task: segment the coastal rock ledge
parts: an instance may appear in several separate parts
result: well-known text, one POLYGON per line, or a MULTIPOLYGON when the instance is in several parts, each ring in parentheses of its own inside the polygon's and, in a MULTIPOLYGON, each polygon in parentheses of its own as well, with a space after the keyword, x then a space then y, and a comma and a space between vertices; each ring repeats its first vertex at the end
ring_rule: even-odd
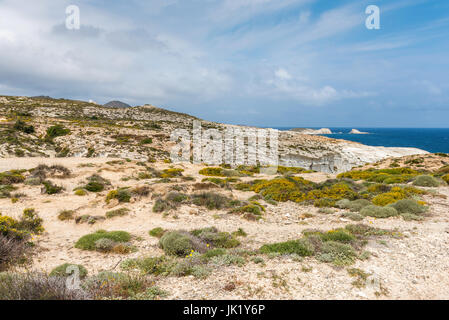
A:
POLYGON ((280 149, 279 153, 280 159, 280 165, 287 166, 301 167, 312 170, 329 173, 338 173, 348 171, 355 167, 369 163, 373 163, 388 158, 405 156, 419 154, 426 154, 429 152, 417 148, 385 147, 368 146, 355 142, 318 136, 306 136, 297 132, 288 131, 280 133, 280 149))

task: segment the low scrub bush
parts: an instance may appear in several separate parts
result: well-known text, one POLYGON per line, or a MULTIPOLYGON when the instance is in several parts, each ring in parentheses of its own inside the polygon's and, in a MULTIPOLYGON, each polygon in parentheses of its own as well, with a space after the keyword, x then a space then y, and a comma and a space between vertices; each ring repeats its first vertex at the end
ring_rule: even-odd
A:
POLYGON ((192 195, 192 202, 196 205, 205 207, 210 210, 217 210, 230 207, 231 205, 231 200, 228 198, 220 194, 211 192, 203 192, 205 193, 201 193, 192 195))
POLYGON ((27 252, 29 248, 23 240, 17 239, 9 238, 5 236, 0 233, 0 272, 1 272, 16 264, 18 264, 25 261, 27 252))
POLYGON ((25 181, 25 177, 23 175, 24 170, 10 170, 12 171, 1 172, 0 175, 0 185, 10 185, 15 184, 22 183, 25 181))
POLYGON ((182 171, 183 173, 184 169, 175 168, 172 168, 168 169, 164 169, 160 175, 161 178, 173 178, 182 176, 182 171))
POLYGON ((312 244, 306 239, 300 239, 298 240, 294 240, 283 242, 263 245, 260 249, 260 253, 271 253, 292 254, 296 254, 300 256, 312 256, 314 253, 314 248, 312 244))
POLYGON ((159 245, 167 254, 177 256, 184 256, 189 255, 192 251, 196 252, 203 253, 207 251, 207 244, 198 238, 189 233, 185 231, 173 231, 171 232, 167 232, 160 238, 159 245))
POLYGON ((107 196, 106 198, 106 202, 109 203, 109 201, 113 199, 117 199, 120 203, 125 203, 130 202, 131 196, 131 192, 127 189, 129 188, 121 188, 119 189, 110 191, 107 196))
POLYGON ((94 192, 100 192, 104 190, 105 186, 100 182, 94 181, 89 181, 84 187, 87 191, 94 192))
POLYGON ((367 216, 379 218, 386 218, 399 215, 396 209, 392 207, 383 207, 374 205, 370 205, 363 208, 359 213, 363 216, 367 216))
POLYGON ((35 132, 35 130, 34 126, 30 125, 27 125, 26 122, 25 122, 21 120, 17 120, 13 127, 15 130, 20 131, 27 134, 31 134, 35 132))
POLYGON ((50 181, 43 181, 42 183, 44 186, 44 188, 42 188, 42 193, 50 195, 52 195, 60 193, 65 189, 61 186, 56 185, 50 181))
POLYGON ((347 172, 339 174, 336 178, 348 178, 354 180, 363 180, 380 183, 390 184, 401 183, 405 183, 411 181, 416 176, 420 175, 420 172, 409 168, 390 168, 388 169, 378 169, 358 170, 354 170, 347 172))
POLYGON ((61 125, 56 125, 48 128, 47 131, 46 138, 50 140, 52 140, 52 139, 60 136, 64 136, 70 134, 70 130, 66 128, 61 125))
POLYGON ((353 264, 357 258, 357 253, 351 245, 338 242, 334 241, 326 241, 322 246, 319 254, 317 257, 318 260, 323 262, 332 263, 338 266, 342 266, 349 265, 353 264))
POLYGON ((403 199, 405 200, 400 200, 393 204, 391 204, 391 207, 398 211, 400 214, 405 213, 415 214, 417 215, 425 213, 427 209, 426 207, 420 204, 415 200, 409 199, 403 199))
POLYGON ((417 186, 426 187, 438 187, 440 183, 439 182, 437 179, 431 176, 427 175, 422 175, 417 177, 416 177, 414 181, 413 180, 413 185, 417 186))
POLYGON ((119 209, 113 210, 106 212, 105 217, 106 215, 106 218, 121 217, 127 215, 129 215, 128 214, 130 210, 126 208, 121 208, 119 209))
POLYGON ((130 242, 131 236, 128 232, 122 231, 113 231, 109 232, 102 230, 97 231, 97 232, 83 236, 76 243, 74 247, 83 250, 92 250, 90 251, 96 250, 96 242, 101 239, 107 239, 111 240, 115 243, 125 243, 130 242))
POLYGON ((197 229, 190 232, 191 234, 200 239, 204 242, 214 247, 221 248, 233 248, 239 246, 240 242, 231 234, 227 232, 220 232, 217 228, 213 227, 208 227, 210 228, 197 229))
POLYGON ((224 170, 223 168, 215 167, 206 167, 208 168, 204 168, 199 171, 199 174, 207 176, 214 176, 221 177, 225 177, 224 170))
POLYGON ((71 220, 73 220, 75 217, 75 211, 73 210, 61 210, 58 215, 58 219, 62 221, 71 220))
POLYGON ((154 237, 161 238, 164 234, 167 231, 165 230, 164 229, 160 227, 157 227, 149 231, 149 235, 154 237))
POLYGON ((356 224, 325 232, 314 230, 307 230, 303 232, 303 237, 297 240, 292 240, 284 242, 263 245, 259 250, 262 253, 270 254, 274 253, 281 254, 295 254, 301 256, 314 256, 320 261, 332 263, 339 266, 348 265, 354 263, 357 258, 361 258, 360 250, 366 243, 367 238, 377 236, 392 235, 393 233, 386 230, 379 229, 361 224, 356 224))
POLYGON ((236 213, 243 214, 243 217, 249 220, 258 220, 263 217, 262 216, 263 212, 265 212, 265 208, 261 204, 256 201, 252 201, 249 203, 231 210, 232 213, 236 213))
POLYGON ((91 294, 95 299, 115 299, 138 300, 150 300, 162 298, 168 295, 167 291, 162 290, 154 285, 154 281, 142 275, 118 273, 108 271, 104 271, 86 281, 86 286, 91 294))
POLYGON ((33 272, 33 273, 18 274, 6 273, 0 274, 0 300, 86 300, 92 298, 86 291, 82 290, 71 289, 67 287, 65 278, 48 276, 47 274, 33 272))
POLYGON ((443 176, 442 178, 448 185, 449 183, 449 174, 447 174, 443 176))
POLYGON ((74 267, 78 268, 79 273, 78 274, 80 279, 84 279, 87 276, 88 272, 86 268, 84 266, 75 264, 65 263, 56 267, 51 271, 49 275, 52 277, 66 277, 72 274, 73 270, 72 268, 74 267))

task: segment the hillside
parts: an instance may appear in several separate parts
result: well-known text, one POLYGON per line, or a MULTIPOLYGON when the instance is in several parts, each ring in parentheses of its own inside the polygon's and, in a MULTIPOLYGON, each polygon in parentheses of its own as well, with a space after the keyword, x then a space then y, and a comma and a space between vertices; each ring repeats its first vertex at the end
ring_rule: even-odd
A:
MULTIPOLYGON (((134 160, 167 159, 171 148, 170 135, 175 129, 187 129, 191 134, 193 120, 200 120, 192 116, 159 108, 149 105, 126 108, 110 108, 87 102, 61 99, 16 97, 2 96, 0 100, 0 114, 3 119, 0 123, 0 157, 112 157, 129 158, 134 160), (69 129, 68 133, 49 138, 47 134, 48 127, 59 125, 69 129), (19 119, 26 126, 33 127, 33 132, 26 133, 23 129, 13 128, 19 119)), ((279 156, 281 165, 302 167, 307 169, 332 173, 346 171, 353 167, 391 157, 425 153, 424 151, 412 148, 390 148, 365 146, 357 143, 318 136, 301 134, 301 132, 288 131, 279 133, 279 156)), ((224 129, 224 124, 201 120, 203 130, 211 128, 224 129)))

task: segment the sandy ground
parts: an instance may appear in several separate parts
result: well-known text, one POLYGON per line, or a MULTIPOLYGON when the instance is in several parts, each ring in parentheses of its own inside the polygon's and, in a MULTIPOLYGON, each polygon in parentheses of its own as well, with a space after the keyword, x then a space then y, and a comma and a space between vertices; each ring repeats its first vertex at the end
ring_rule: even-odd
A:
MULTIPOLYGON (((304 229, 316 228, 326 230, 354 223, 335 214, 319 214, 317 208, 286 202, 276 206, 268 205, 264 220, 256 222, 248 221, 224 211, 211 211, 193 206, 183 206, 175 213, 165 216, 151 212, 154 201, 149 196, 115 208, 126 207, 131 210, 128 216, 104 220, 91 225, 59 221, 57 215, 60 210, 76 210, 78 215, 86 214, 103 216, 112 206, 105 203, 106 191, 81 197, 74 195, 72 190, 93 173, 97 173, 111 181, 114 187, 143 185, 146 181, 120 180, 143 169, 134 163, 125 163, 121 165, 107 165, 113 159, 47 159, 12 159, 0 159, 0 171, 32 168, 42 163, 51 164, 62 164, 72 170, 73 176, 67 179, 51 179, 67 189, 64 193, 56 195, 41 195, 39 186, 22 186, 18 191, 25 193, 26 197, 13 204, 10 199, 0 199, 0 210, 2 214, 18 217, 25 208, 35 208, 44 220, 45 233, 36 240, 37 252, 33 257, 32 269, 47 271, 65 262, 83 264, 92 275, 101 270, 119 270, 118 263, 127 258, 162 255, 163 251, 158 246, 158 239, 148 235, 148 231, 156 227, 190 230, 203 227, 214 226, 221 230, 230 232, 243 228, 249 235, 242 239, 242 248, 255 249, 266 243, 282 241, 299 238, 304 229), (137 238, 132 242, 139 250, 126 256, 84 251, 74 248, 74 243, 82 236, 99 229, 128 231, 137 238), (305 218, 303 213, 311 213, 313 217, 305 218), (80 167, 80 163, 93 165, 80 167)), ((426 201, 431 204, 430 217, 423 221, 404 221, 399 218, 379 219, 365 218, 363 222, 372 226, 389 229, 396 228, 405 235, 400 239, 387 238, 383 241, 371 240, 365 248, 373 254, 369 260, 356 262, 353 266, 372 274, 369 279, 373 282, 361 289, 354 287, 346 269, 319 262, 312 257, 296 261, 290 257, 264 258, 266 265, 250 262, 242 267, 233 266, 217 268, 212 275, 205 279, 197 279, 193 277, 161 277, 157 279, 157 285, 171 294, 166 299, 449 299, 449 200, 441 198, 426 197, 426 201), (236 289, 230 292, 223 288, 231 281, 236 284, 236 289)), ((183 165, 186 170, 183 174, 196 177, 198 183, 203 177, 197 174, 201 166, 183 165)), ((332 176, 319 173, 302 175, 316 182, 324 180, 332 176)), ((229 196, 248 199, 254 192, 226 191, 229 196)), ((154 194, 167 192, 168 184, 151 185, 154 194)), ((449 187, 439 187, 438 192, 449 197, 449 187)), ((158 169, 169 168, 170 164, 158 164, 158 169)))

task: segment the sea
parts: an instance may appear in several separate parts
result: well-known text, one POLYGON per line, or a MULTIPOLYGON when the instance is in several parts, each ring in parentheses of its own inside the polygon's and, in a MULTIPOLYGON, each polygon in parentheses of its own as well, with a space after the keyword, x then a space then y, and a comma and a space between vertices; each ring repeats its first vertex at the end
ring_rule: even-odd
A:
MULTIPOLYGON (((353 141, 372 146, 399 147, 412 147, 422 149, 432 153, 449 153, 449 128, 355 128, 362 132, 368 132, 368 134, 348 134, 354 128, 328 128, 334 133, 332 134, 322 135, 328 137, 353 141)), ((277 127, 274 129, 283 130, 289 130, 293 128, 289 127, 277 127)), ((313 129, 321 129, 319 128, 310 128, 313 129)))

